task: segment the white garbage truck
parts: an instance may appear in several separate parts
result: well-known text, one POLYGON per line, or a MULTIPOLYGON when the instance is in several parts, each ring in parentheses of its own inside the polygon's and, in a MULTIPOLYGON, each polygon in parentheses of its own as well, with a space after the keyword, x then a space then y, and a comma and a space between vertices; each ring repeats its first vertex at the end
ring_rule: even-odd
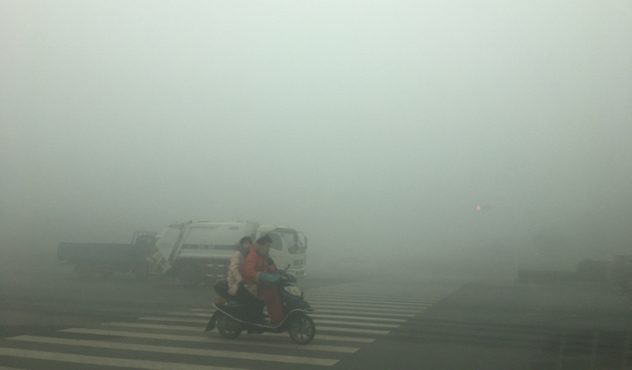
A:
POLYGON ((195 222, 190 222, 171 225, 166 228, 156 242, 154 254, 149 258, 152 272, 159 274, 165 273, 178 279, 179 283, 184 286, 196 286, 203 282, 213 282, 218 279, 225 278, 230 260, 240 239, 247 236, 254 240, 267 233, 272 239, 270 256, 278 268, 283 269, 289 266, 288 273, 300 278, 305 275, 307 240, 304 234, 292 228, 272 225, 260 225, 256 222, 209 222, 205 221, 195 222))

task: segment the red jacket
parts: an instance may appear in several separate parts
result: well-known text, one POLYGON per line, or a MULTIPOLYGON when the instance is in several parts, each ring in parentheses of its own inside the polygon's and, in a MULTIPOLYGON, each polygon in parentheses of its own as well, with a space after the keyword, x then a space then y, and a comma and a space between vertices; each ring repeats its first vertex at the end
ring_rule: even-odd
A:
POLYGON ((250 252, 246 258, 244 263, 243 278, 246 284, 258 284, 258 274, 263 272, 264 273, 272 273, 276 271, 274 267, 269 265, 266 260, 267 256, 260 256, 256 251, 254 246, 250 247, 250 252))

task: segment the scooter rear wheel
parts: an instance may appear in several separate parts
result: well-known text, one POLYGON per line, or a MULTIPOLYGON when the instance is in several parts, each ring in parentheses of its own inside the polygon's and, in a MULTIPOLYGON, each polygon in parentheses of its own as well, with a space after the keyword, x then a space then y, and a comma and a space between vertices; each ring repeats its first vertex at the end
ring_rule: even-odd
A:
POLYGON ((289 326, 289 334, 291 338, 295 343, 303 345, 309 344, 313 339, 315 335, 316 331, 315 323, 310 317, 302 313, 295 316, 292 320, 289 326))
POLYGON ((218 317, 217 322, 217 328, 220 334, 223 338, 230 339, 235 339, 240 335, 241 331, 241 325, 226 315, 223 314, 218 317))

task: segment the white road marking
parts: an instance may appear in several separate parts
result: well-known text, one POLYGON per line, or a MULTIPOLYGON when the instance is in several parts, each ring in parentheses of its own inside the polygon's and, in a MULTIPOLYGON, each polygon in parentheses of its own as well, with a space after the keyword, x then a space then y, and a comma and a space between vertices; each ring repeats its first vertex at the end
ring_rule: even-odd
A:
MULTIPOLYGON (((350 321, 346 320, 344 321, 334 320, 314 320, 315 324, 333 324, 337 325, 356 326, 366 327, 389 328, 396 328, 400 326, 396 324, 367 323, 367 322, 350 321)), ((322 328, 318 325, 317 325, 317 329, 322 328)))
POLYGON ((406 304, 422 304, 435 303, 441 299, 428 298, 408 299, 403 299, 400 297, 386 297, 380 296, 376 297, 374 294, 368 295, 356 295, 328 294, 320 293, 312 292, 314 293, 306 292, 303 296, 308 300, 312 298, 334 299, 341 300, 360 300, 376 302, 400 302, 406 304))
MULTIPOLYGON (((371 343, 375 341, 375 338, 363 337, 352 337, 333 335, 335 336, 329 335, 325 335, 317 333, 315 339, 321 340, 334 341, 359 342, 357 343, 371 343)), ((263 336, 277 336, 286 337, 289 335, 286 333, 264 333, 263 336)))
POLYGON ((145 329, 170 330, 185 331, 200 332, 204 332, 205 327, 201 326, 191 326, 169 325, 150 324, 142 323, 114 322, 110 322, 108 323, 104 323, 101 325, 120 327, 140 328, 145 329))
MULTIPOLYGON (((325 305, 320 305, 315 308, 315 312, 322 313, 336 313, 351 314, 355 313, 366 314, 363 311, 375 312, 376 314, 394 317, 402 317, 409 318, 413 317, 417 314, 421 313, 425 310, 390 310, 361 308, 355 309, 348 307, 344 307, 340 309, 335 309, 337 306, 325 305)), ((196 308, 191 310, 200 314, 193 313, 194 317, 206 317, 210 318, 212 314, 215 310, 202 309, 200 308, 196 308)), ((173 312, 168 315, 181 316, 188 316, 186 312, 173 312)), ((308 315, 313 316, 310 312, 308 315)))
POLYGON ((209 319, 197 319, 191 318, 169 317, 140 317, 139 320, 152 321, 178 322, 189 323, 204 323, 202 324, 208 323, 209 319))
POLYGON ((29 342, 67 345, 76 346, 81 346, 119 350, 126 350, 150 352, 190 355, 210 357, 217 357, 237 359, 286 363, 306 365, 331 366, 340 361, 336 359, 316 358, 299 356, 275 355, 260 353, 245 352, 189 348, 125 343, 61 338, 31 336, 29 335, 23 335, 7 339, 29 342))
POLYGON ((211 319, 210 318, 215 311, 214 310, 208 313, 190 312, 179 312, 181 311, 175 312, 171 312, 167 313, 167 315, 180 316, 201 317, 206 317, 207 319, 211 319))
POLYGON ((426 308, 431 307, 434 303, 407 304, 393 303, 380 303, 368 301, 352 300, 323 299, 309 299, 308 302, 313 305, 315 303, 319 303, 334 304, 339 303, 350 304, 354 304, 362 306, 387 307, 410 309, 426 308))
MULTIPOLYGON (((137 328, 146 329, 168 330, 181 331, 203 332, 205 328, 201 326, 189 326, 167 325, 150 324, 140 323, 111 322, 102 324, 103 325, 119 327, 137 328)), ((321 328, 317 326, 317 331, 316 338, 325 340, 348 341, 365 342, 365 340, 360 340, 360 338, 354 338, 352 340, 348 337, 329 336, 325 339, 326 336, 319 334, 318 332, 321 328)), ((357 329, 350 329, 349 332, 364 333, 364 331, 357 329)), ((375 331, 379 334, 383 334, 388 333, 388 331, 375 331)), ((266 333, 264 335, 276 335, 278 334, 266 333)), ((371 342, 375 339, 373 338, 369 338, 371 342)), ((282 333, 281 335, 287 335, 289 334, 282 333)))
POLYGON ((399 309, 407 309, 412 310, 429 308, 430 304, 408 305, 392 303, 392 304, 381 303, 363 302, 357 302, 337 300, 331 299, 317 299, 311 300, 310 298, 309 303, 316 307, 319 303, 328 304, 361 307, 390 308, 399 309))
MULTIPOLYGON (((362 311, 379 312, 382 314, 396 316, 403 314, 407 314, 411 317, 424 311, 425 311, 426 307, 414 308, 403 308, 395 307, 391 308, 375 306, 351 304, 352 303, 343 303, 333 304, 324 302, 320 304, 319 303, 311 304, 319 313, 321 308, 346 310, 349 311, 357 311, 358 313, 362 313, 362 311)), ((215 312, 215 310, 201 309, 192 309, 193 312, 206 313, 208 318, 215 312)), ((173 316, 185 316, 179 313, 173 316)), ((206 315, 202 315, 203 318, 206 315)))
POLYGON ((349 328, 331 327, 325 327, 319 326, 316 330, 324 331, 343 332, 363 334, 382 335, 388 334, 391 331, 384 330, 380 330, 358 329, 349 328))
POLYGON ((353 295, 335 294, 315 293, 305 292, 304 296, 308 301, 313 298, 331 299, 335 299, 343 301, 346 300, 358 300, 376 302, 390 302, 388 303, 397 302, 413 304, 432 304, 438 302, 443 298, 433 298, 407 299, 403 299, 399 297, 385 297, 381 296, 377 298, 373 297, 376 295, 353 295))
POLYGON ((309 314, 310 317, 315 318, 330 318, 345 319, 365 321, 374 321, 391 322, 405 323, 408 320, 402 319, 384 318, 372 316, 363 316, 341 315, 317 314, 309 314))
POLYGON ((121 327, 141 328, 146 329, 172 330, 183 331, 203 332, 205 329, 205 327, 199 326, 190 326, 168 325, 149 324, 141 323, 114 322, 104 323, 102 325, 121 327))
POLYGON ((56 361, 82 364, 131 368, 151 370, 234 370, 237 368, 209 366, 204 365, 188 364, 166 362, 142 360, 116 358, 95 356, 90 356, 67 353, 49 352, 44 351, 9 348, 0 348, 0 356, 20 357, 31 359, 56 361))
MULTIPOLYGON (((374 313, 374 310, 363 310, 365 311, 369 311, 368 313, 364 312, 359 312, 356 310, 346 310, 326 309, 321 306, 314 312, 323 313, 329 313, 352 314, 359 314, 357 313, 365 314, 369 314, 373 313, 378 316, 381 313, 374 313)), ((424 311, 416 311, 413 313, 404 313, 406 314, 389 312, 384 316, 395 317, 410 318, 424 311)), ((314 316, 310 312, 309 316, 314 316)))
POLYGON ((359 348, 350 347, 334 346, 311 344, 307 346, 295 344, 272 343, 266 342, 241 339, 237 341, 231 341, 221 338, 213 338, 203 335, 197 336, 193 336, 170 334, 163 334, 109 330, 92 329, 78 328, 72 328, 60 330, 62 332, 120 337, 139 338, 164 340, 192 342, 237 345, 258 346, 316 351, 328 352, 351 353, 355 353, 359 348))
MULTIPOLYGON (((321 320, 317 319, 313 321, 317 324, 333 324, 355 326, 379 327, 388 328, 395 328, 399 326, 395 324, 389 324, 371 323, 359 321, 339 320, 321 320)), ((153 321, 171 322, 194 323, 204 324, 209 321, 205 319, 179 318, 175 317, 142 317, 138 320, 153 321)))
POLYGON ((414 310, 406 309, 384 308, 370 307, 363 307, 355 305, 335 304, 337 305, 328 304, 312 305, 317 312, 320 308, 353 310, 359 313, 363 311, 375 312, 379 312, 387 315, 392 312, 393 313, 398 313, 417 314, 424 311, 423 309, 418 309, 414 310))

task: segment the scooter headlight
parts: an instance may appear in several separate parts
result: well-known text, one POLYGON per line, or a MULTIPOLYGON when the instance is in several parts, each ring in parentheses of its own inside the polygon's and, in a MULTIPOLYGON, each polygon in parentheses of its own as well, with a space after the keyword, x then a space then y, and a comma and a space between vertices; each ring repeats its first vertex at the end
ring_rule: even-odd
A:
POLYGON ((300 289, 295 286, 286 286, 284 289, 289 293, 296 296, 301 296, 301 292, 300 289))

